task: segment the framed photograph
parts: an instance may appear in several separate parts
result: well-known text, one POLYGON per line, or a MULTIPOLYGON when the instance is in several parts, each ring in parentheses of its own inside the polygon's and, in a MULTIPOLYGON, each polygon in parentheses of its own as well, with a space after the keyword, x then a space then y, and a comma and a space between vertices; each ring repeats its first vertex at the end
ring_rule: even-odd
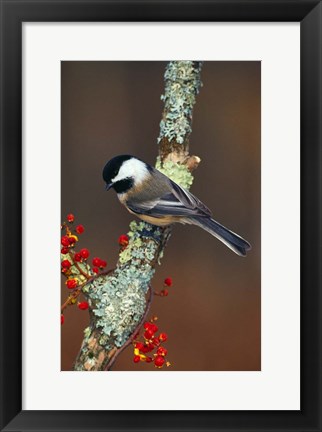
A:
POLYGON ((321 2, 272 2, 154 2, 1 1, 2 34, 1 110, 1 205, 1 430, 290 430, 321 430, 321 338, 320 224, 321 64, 321 2))

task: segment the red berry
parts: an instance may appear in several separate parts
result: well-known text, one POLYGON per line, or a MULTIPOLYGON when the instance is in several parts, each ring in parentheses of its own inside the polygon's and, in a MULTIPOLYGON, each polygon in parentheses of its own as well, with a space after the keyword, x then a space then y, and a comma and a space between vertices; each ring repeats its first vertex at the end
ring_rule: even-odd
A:
POLYGON ((75 279, 68 279, 66 282, 67 288, 70 289, 75 289, 77 286, 77 280, 75 279))
POLYGON ((67 216, 67 220, 70 224, 71 223, 74 221, 74 215, 72 214, 68 214, 67 216))
POLYGON ((155 357, 154 363, 156 367, 162 367, 165 361, 164 357, 159 355, 155 357))
POLYGON ((161 291, 161 296, 168 296, 169 292, 167 289, 165 289, 161 291))
POLYGON ((92 269, 94 273, 98 274, 99 273, 99 269, 97 267, 93 267, 93 269, 92 269))
POLYGON ((164 342, 166 341, 168 337, 166 333, 161 333, 159 336, 159 340, 164 342))
POLYGON ((104 268, 107 266, 107 262, 105 260, 101 260, 100 265, 99 267, 104 268))
POLYGON ((118 240, 118 243, 122 246, 124 247, 128 245, 129 241, 129 237, 126 235, 121 235, 118 240))
POLYGON ((78 308, 82 310, 84 310, 88 309, 89 305, 87 301, 83 301, 85 302, 81 302, 78 304, 78 308))
POLYGON ((61 325, 63 325, 65 320, 64 316, 65 315, 61 314, 61 325))
POLYGON ((136 364, 137 363, 140 361, 140 357, 141 356, 138 355, 134 356, 133 360, 136 364))
POLYGON ((135 349, 136 348, 140 350, 144 347, 143 343, 139 342, 138 341, 135 345, 135 349))
POLYGON ((88 249, 84 248, 80 250, 80 254, 82 258, 86 259, 88 258, 90 254, 88 249))
POLYGON ((147 346, 146 345, 142 345, 144 346, 139 350, 143 353, 147 353, 149 350, 147 346))
POLYGON ((172 278, 169 277, 164 280, 164 285, 168 286, 168 287, 172 286, 172 278))
POLYGON ((76 253, 74 256, 74 258, 76 262, 80 262, 82 259, 82 257, 80 253, 76 253))
POLYGON ((156 333, 158 331, 158 327, 153 323, 152 322, 149 329, 153 334, 156 333))
POLYGON ((161 356, 166 356, 167 354, 167 349, 166 349, 163 347, 159 347, 157 350, 157 354, 161 356))
POLYGON ((153 359, 150 357, 146 357, 146 359, 145 359, 147 363, 151 363, 153 359))
POLYGON ((97 257, 94 257, 92 261, 93 266, 99 267, 101 262, 101 259, 97 257))
POLYGON ((68 236, 63 236, 61 239, 61 244, 66 247, 69 246, 70 242, 69 244, 69 240, 68 236))
POLYGON ((145 331, 144 336, 146 339, 151 339, 154 333, 149 329, 145 331))
POLYGON ((66 247, 64 247, 61 249, 61 253, 63 254, 67 254, 69 251, 70 250, 66 247))
POLYGON ((69 260, 64 260, 61 262, 61 266, 66 269, 69 269, 71 266, 71 264, 69 260))
POLYGON ((152 325, 152 323, 150 322, 145 322, 144 325, 144 327, 146 330, 150 330, 152 325))
POLYGON ((75 229, 75 230, 78 234, 82 234, 85 230, 84 226, 82 225, 78 225, 75 229))
POLYGON ((151 339, 151 343, 152 343, 156 346, 160 345, 160 343, 159 339, 154 337, 154 338, 151 339))
POLYGON ((68 236, 69 244, 71 245, 75 243, 77 241, 75 237, 74 236, 70 236, 69 238, 68 236))

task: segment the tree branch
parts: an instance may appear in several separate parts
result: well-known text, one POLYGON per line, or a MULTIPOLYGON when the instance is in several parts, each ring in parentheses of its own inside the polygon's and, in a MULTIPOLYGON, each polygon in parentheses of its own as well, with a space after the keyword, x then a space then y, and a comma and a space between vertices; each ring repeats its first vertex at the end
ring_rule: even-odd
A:
MULTIPOLYGON (((156 267, 162 257, 171 232, 171 227, 160 228, 144 222, 133 222, 130 224, 129 245, 120 254, 116 268, 111 274, 99 276, 83 286, 82 290, 90 305, 90 325, 84 331, 84 337, 81 348, 74 365, 74 370, 85 370, 90 371, 109 370, 122 348, 130 344, 133 336, 143 322, 149 302, 153 298, 145 299, 156 267)), ((194 180, 191 171, 197 167, 200 161, 198 157, 189 155, 189 139, 192 129, 192 113, 195 100, 201 84, 200 78, 201 62, 183 61, 168 62, 165 73, 165 91, 161 98, 165 104, 160 125, 159 146, 159 155, 156 163, 156 167, 182 186, 188 189, 194 180)))

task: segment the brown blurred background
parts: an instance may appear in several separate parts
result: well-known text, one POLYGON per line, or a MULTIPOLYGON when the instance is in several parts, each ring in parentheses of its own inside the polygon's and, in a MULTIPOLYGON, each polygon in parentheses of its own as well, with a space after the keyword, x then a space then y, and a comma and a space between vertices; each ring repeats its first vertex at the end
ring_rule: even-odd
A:
MULTIPOLYGON (((174 283, 167 298, 154 298, 151 313, 159 317, 158 324, 161 330, 168 333, 168 358, 172 365, 167 371, 248 371, 261 369, 261 352, 260 217, 260 137, 261 73, 260 62, 233 62, 205 62, 202 71, 203 85, 194 108, 193 129, 190 141, 191 153, 201 156, 202 162, 195 174, 195 180, 191 189, 213 212, 214 218, 251 242, 253 248, 246 258, 239 257, 214 238, 197 227, 176 225, 162 261, 153 280, 154 289, 161 289, 164 277, 172 276, 174 283)), ((92 257, 97 256, 107 260, 109 268, 114 267, 118 256, 118 235, 128 232, 128 224, 133 218, 119 203, 114 192, 105 192, 102 177, 102 170, 107 160, 118 154, 130 153, 153 165, 158 152, 157 139, 163 105, 160 99, 164 87, 163 76, 166 62, 64 62, 61 67, 62 125, 61 133, 62 147, 62 221, 70 211, 75 214, 77 223, 82 223, 87 231, 81 236, 80 247, 88 247, 92 257)), ((70 370, 80 347, 84 329, 88 322, 88 313, 75 307, 67 309, 61 336, 62 370, 70 370)), ((120 356, 112 370, 155 370, 152 365, 132 363, 133 351, 130 346, 120 356)), ((68 291, 62 283, 62 300, 66 298, 68 291)))

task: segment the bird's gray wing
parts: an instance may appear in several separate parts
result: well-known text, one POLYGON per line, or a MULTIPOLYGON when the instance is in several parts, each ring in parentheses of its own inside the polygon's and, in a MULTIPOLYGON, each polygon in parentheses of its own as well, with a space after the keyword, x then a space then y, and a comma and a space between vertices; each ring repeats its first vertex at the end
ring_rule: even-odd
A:
POLYGON ((213 214, 208 207, 195 196, 185 189, 180 186, 174 182, 170 180, 172 188, 172 195, 177 198, 178 202, 184 205, 187 209, 191 209, 195 212, 197 211, 199 216, 210 216, 213 214))
POLYGON ((211 212, 199 199, 189 192, 170 180, 170 184, 171 186, 170 191, 159 197, 149 200, 138 201, 133 198, 129 199, 125 204, 135 213, 149 215, 156 217, 160 217, 169 215, 186 217, 184 216, 211 216, 211 212))

